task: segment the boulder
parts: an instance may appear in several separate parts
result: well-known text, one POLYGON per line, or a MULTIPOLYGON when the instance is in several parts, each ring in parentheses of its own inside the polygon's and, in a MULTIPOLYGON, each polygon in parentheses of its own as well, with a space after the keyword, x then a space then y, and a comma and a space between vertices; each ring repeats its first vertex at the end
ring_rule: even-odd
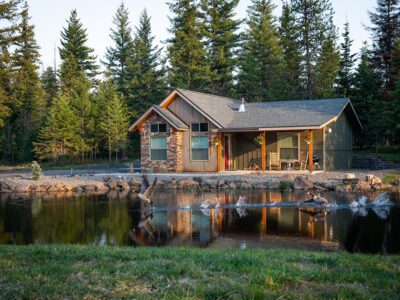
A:
POLYGON ((40 186, 43 191, 45 191, 49 190, 52 186, 52 184, 48 182, 45 182, 40 185, 40 186))
POLYGON ((207 179, 204 181, 203 181, 206 186, 207 184, 210 188, 214 189, 217 188, 218 184, 218 180, 216 179, 209 178, 207 179))
POLYGON ((370 179, 369 184, 372 186, 376 185, 380 185, 382 184, 382 180, 378 177, 374 176, 370 179))
POLYGON ((252 184, 245 181, 241 182, 241 183, 239 187, 241 189, 247 190, 248 189, 252 189, 253 187, 253 185, 252 184))
POLYGON ((88 192, 96 192, 97 190, 97 188, 95 184, 87 184, 83 186, 82 189, 83 191, 88 192))
POLYGON ((233 182, 230 182, 228 187, 231 189, 237 189, 237 185, 233 182))
POLYGON ((199 183, 191 179, 183 179, 179 181, 179 188, 182 189, 191 190, 199 188, 199 183))
POLYGON ((130 188, 129 184, 125 181, 119 180, 117 183, 117 189, 121 191, 128 190, 130 190, 130 188))
POLYGON ((115 190, 117 188, 118 182, 117 180, 111 179, 110 180, 109 179, 107 183, 106 181, 106 185, 111 189, 109 190, 115 190))
POLYGON ((278 190, 279 188, 280 182, 275 180, 276 181, 271 181, 268 185, 268 189, 274 190, 278 190))
POLYGON ((65 187, 65 191, 69 192, 73 190, 73 186, 69 184, 66 184, 65 187))
POLYGON ((294 180, 293 184, 293 188, 296 190, 309 190, 313 189, 314 186, 312 181, 309 179, 301 176, 297 176, 294 180))
POLYGON ((129 183, 128 184, 133 188, 137 189, 141 187, 141 181, 137 179, 133 178, 129 181, 129 183))
POLYGON ((393 187, 394 186, 390 184, 386 184, 382 183, 380 186, 381 189, 384 190, 391 190, 393 187))
POLYGON ((31 186, 27 185, 20 185, 16 186, 16 187, 13 192, 16 193, 25 193, 29 192, 29 187, 31 186))
POLYGON ((225 179, 219 179, 217 184, 218 188, 224 187, 226 184, 226 183, 225 179))
POLYGON ((3 181, 1 181, 0 184, 0 192, 3 193, 11 193, 15 188, 16 187, 7 182, 3 181))
POLYGON ((361 181, 357 183, 356 188, 356 189, 361 190, 371 190, 371 185, 367 182, 365 182, 361 181))

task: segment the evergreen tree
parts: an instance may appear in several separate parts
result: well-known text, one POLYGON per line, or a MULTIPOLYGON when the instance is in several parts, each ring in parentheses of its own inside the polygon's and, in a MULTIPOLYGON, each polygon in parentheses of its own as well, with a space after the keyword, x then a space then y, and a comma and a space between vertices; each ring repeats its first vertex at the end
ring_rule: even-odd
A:
POLYGON ((284 68, 282 81, 285 85, 285 88, 281 95, 285 99, 299 99, 303 97, 301 78, 302 71, 301 62, 301 53, 299 45, 297 42, 299 35, 298 31, 296 27, 295 16, 292 11, 290 4, 284 1, 282 8, 282 14, 280 20, 280 27, 279 29, 280 41, 283 52, 284 68))
POLYGON ((211 76, 211 81, 210 92, 222 95, 228 95, 232 93, 233 83, 233 74, 236 64, 236 58, 235 53, 239 45, 240 36, 236 34, 241 22, 234 19, 235 13, 234 11, 240 0, 200 0, 204 20, 205 36, 205 43, 207 51, 207 57, 210 64, 211 76))
POLYGON ((48 107, 49 106, 50 106, 52 99, 54 99, 58 92, 59 85, 58 84, 58 80, 56 74, 56 73, 52 67, 48 67, 42 72, 41 77, 41 81, 42 89, 44 90, 45 94, 45 101, 48 107))
POLYGON ((34 150, 37 157, 41 160, 51 159, 55 162, 61 159, 77 158, 81 152, 81 144, 82 144, 80 132, 80 121, 69 100, 65 95, 58 94, 52 103, 49 110, 45 125, 40 132, 38 142, 34 143, 36 148, 34 150))
POLYGON ((204 36, 201 23, 199 19, 200 15, 194 0, 174 0, 169 3, 169 8, 174 17, 169 17, 171 24, 169 31, 173 36, 168 42, 168 80, 171 88, 182 88, 194 90, 204 91, 209 83, 210 77, 210 70, 205 58, 205 49, 202 40, 204 36))
POLYGON ((16 135, 17 145, 17 159, 21 161, 25 161, 31 158, 32 143, 41 120, 44 113, 45 104, 38 71, 38 65, 40 61, 39 47, 36 42, 34 34, 34 26, 29 24, 29 13, 27 3, 25 3, 21 14, 21 23, 18 30, 19 38, 16 43, 16 49, 14 55, 14 68, 16 73, 13 91, 16 102, 16 108, 13 113, 12 117, 15 121, 12 125, 14 129, 12 133, 16 135))
POLYGON ((279 43, 278 29, 276 25, 276 20, 272 13, 275 7, 270 0, 252 0, 252 4, 248 10, 247 29, 245 33, 245 40, 243 45, 243 49, 239 57, 239 71, 237 87, 237 91, 240 96, 245 98, 249 101, 269 101, 282 97, 282 89, 279 88, 281 84, 282 62, 282 50, 279 43))
POLYGON ((123 2, 121 3, 114 17, 113 22, 115 28, 111 29, 111 33, 110 36, 114 44, 112 47, 108 47, 106 53, 104 63, 108 71, 117 85, 118 92, 122 93, 126 98, 128 94, 129 82, 130 77, 128 75, 127 67, 133 51, 133 43, 130 24, 129 23, 129 14, 123 2))
POLYGON ((92 79, 97 75, 98 71, 98 67, 96 64, 96 56, 93 54, 94 50, 86 45, 87 43, 87 35, 86 31, 77 15, 77 11, 75 9, 71 11, 71 15, 67 21, 67 26, 62 30, 61 35, 61 47, 59 49, 60 56, 63 62, 64 63, 69 60, 71 56, 74 58, 77 64, 79 72, 84 72, 92 79))
POLYGON ((344 31, 342 35, 343 39, 341 44, 340 61, 340 67, 338 85, 338 94, 347 98, 350 94, 353 82, 353 70, 354 64, 356 60, 356 54, 351 51, 352 44, 353 42, 350 37, 350 32, 348 20, 344 25, 344 31))
POLYGON ((394 55, 395 45, 397 40, 400 36, 400 0, 377 0, 377 7, 375 12, 370 12, 370 20, 372 24, 370 28, 373 40, 373 50, 374 66, 382 78, 384 87, 389 91, 393 89, 395 80, 394 75, 394 71, 392 68, 392 62, 394 55))
POLYGON ((336 48, 335 42, 333 36, 324 41, 320 55, 318 59, 316 68, 315 69, 316 74, 315 79, 316 84, 315 87, 315 96, 318 98, 329 98, 334 96, 335 83, 337 80, 338 73, 340 68, 340 56, 339 52, 336 48))
POLYGON ((320 58, 321 53, 324 49, 326 55, 330 56, 331 47, 329 39, 335 39, 335 27, 333 24, 333 10, 329 0, 291 0, 291 7, 295 17, 296 27, 298 31, 298 41, 302 56, 302 63, 303 69, 302 76, 303 80, 304 96, 309 99, 317 98, 317 89, 325 90, 325 87, 318 87, 318 81, 317 74, 321 74, 321 70, 317 71, 318 61, 324 61, 329 58, 320 58))
POLYGON ((351 95, 352 102, 364 128, 362 132, 356 135, 356 143, 361 147, 368 147, 377 142, 379 130, 379 118, 381 109, 378 101, 379 97, 381 83, 373 67, 371 54, 366 44, 364 46, 361 50, 360 61, 357 67, 354 78, 354 88, 351 95))
POLYGON ((151 21, 145 9, 140 16, 139 25, 136 29, 134 41, 134 49, 132 57, 128 67, 128 70, 132 78, 129 84, 129 91, 128 104, 131 112, 135 119, 141 115, 152 105, 157 103, 166 96, 166 88, 163 76, 163 68, 160 67, 160 59, 161 50, 156 46, 154 46, 154 38, 151 33, 151 21))
POLYGON ((100 90, 98 96, 99 97, 98 101, 105 105, 102 109, 103 111, 99 125, 99 127, 109 154, 109 160, 111 163, 112 152, 115 152, 116 164, 118 161, 118 152, 125 146, 127 139, 127 129, 129 125, 126 106, 122 98, 119 96, 111 82, 105 82, 100 86, 100 90))

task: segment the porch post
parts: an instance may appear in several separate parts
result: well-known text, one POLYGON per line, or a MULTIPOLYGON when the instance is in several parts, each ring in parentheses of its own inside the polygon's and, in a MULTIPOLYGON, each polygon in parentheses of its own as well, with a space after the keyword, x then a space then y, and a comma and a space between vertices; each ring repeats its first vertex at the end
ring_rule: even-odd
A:
POLYGON ((310 130, 308 131, 308 135, 310 139, 309 147, 308 152, 309 152, 308 163, 308 168, 311 173, 313 170, 313 132, 314 131, 310 130))
POLYGON ((262 167, 262 171, 266 171, 266 133, 264 130, 262 133, 262 137, 261 154, 261 159, 262 159, 261 163, 262 167))
POLYGON ((222 134, 220 133, 218 133, 218 136, 219 142, 217 146, 217 170, 219 173, 222 169, 222 134))

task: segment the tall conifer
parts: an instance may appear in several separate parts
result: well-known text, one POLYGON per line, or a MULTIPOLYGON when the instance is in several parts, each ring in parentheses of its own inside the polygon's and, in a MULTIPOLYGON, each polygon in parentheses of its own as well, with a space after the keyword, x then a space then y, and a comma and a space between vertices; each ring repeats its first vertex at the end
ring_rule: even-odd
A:
POLYGON ((353 82, 353 71, 354 64, 356 60, 356 53, 353 54, 351 49, 353 42, 350 37, 350 32, 348 20, 344 25, 344 31, 342 35, 343 40, 341 44, 340 50, 340 67, 338 85, 338 94, 342 96, 348 97, 350 94, 353 82))
POLYGON ((205 49, 202 43, 204 36, 200 19, 200 14, 194 0, 173 0, 169 3, 169 8, 173 16, 169 18, 171 25, 168 31, 173 35, 168 41, 168 46, 167 50, 168 56, 168 81, 171 88, 182 88, 203 91, 207 89, 210 79, 210 71, 209 66, 206 60, 205 49))
POLYGON ((233 87, 233 81, 234 71, 237 61, 236 53, 238 49, 240 37, 237 31, 241 23, 239 20, 235 19, 235 10, 240 0, 200 0, 203 17, 203 24, 205 31, 205 42, 207 54, 207 58, 210 64, 211 78, 210 92, 222 95, 228 95, 232 93, 233 87))
POLYGON ((129 21, 129 13, 123 2, 121 3, 113 19, 114 28, 112 28, 110 36, 113 42, 112 46, 107 48, 104 63, 107 69, 110 74, 117 85, 118 92, 122 93, 127 98, 130 78, 127 68, 133 51, 133 45, 132 32, 129 21))

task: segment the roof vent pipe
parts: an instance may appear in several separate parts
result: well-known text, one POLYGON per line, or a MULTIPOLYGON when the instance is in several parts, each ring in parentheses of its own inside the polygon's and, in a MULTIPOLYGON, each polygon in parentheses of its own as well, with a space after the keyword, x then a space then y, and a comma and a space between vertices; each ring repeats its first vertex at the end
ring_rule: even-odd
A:
POLYGON ((244 102, 245 104, 244 98, 240 99, 242 100, 242 102, 239 107, 238 112, 245 112, 246 110, 245 111, 245 106, 244 102))

